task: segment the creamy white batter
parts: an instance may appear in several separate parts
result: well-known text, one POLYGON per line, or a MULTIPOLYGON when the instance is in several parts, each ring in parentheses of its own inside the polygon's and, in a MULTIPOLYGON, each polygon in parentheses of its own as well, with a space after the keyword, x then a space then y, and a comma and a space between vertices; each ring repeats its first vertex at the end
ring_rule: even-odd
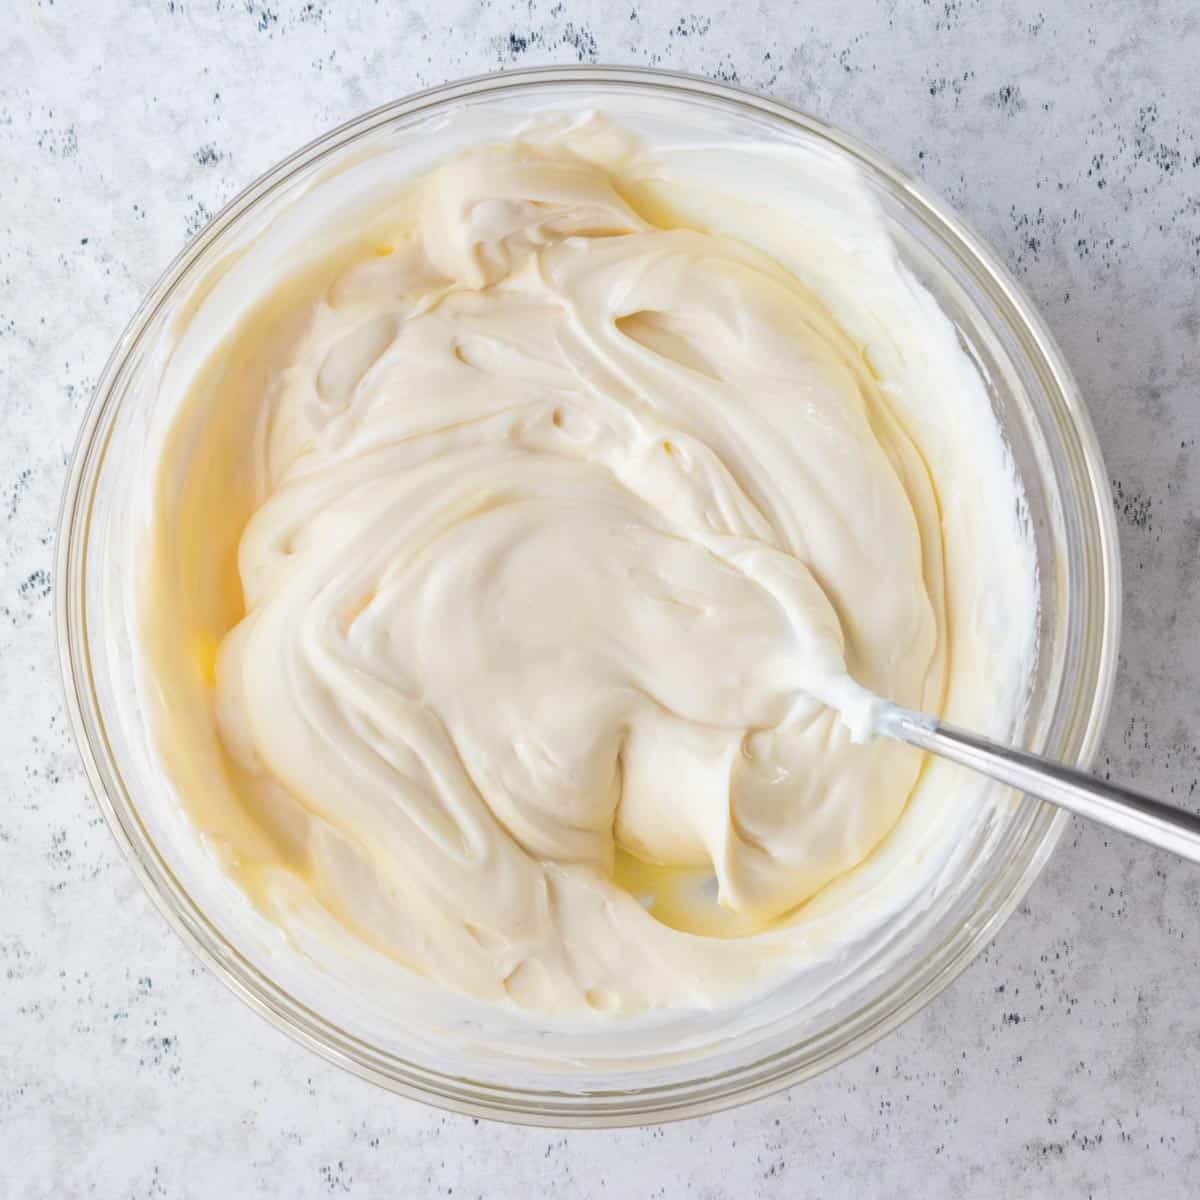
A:
POLYGON ((887 840, 923 779, 920 755, 884 740, 855 743, 851 728, 869 722, 872 695, 988 728, 1012 719, 1033 644, 1033 569, 1017 488, 978 378, 933 301, 900 270, 868 198, 837 176, 842 212, 815 191, 760 191, 770 165, 748 159, 732 178, 710 157, 642 144, 605 121, 587 117, 470 150, 377 200, 353 237, 343 232, 269 282, 203 365, 187 368, 189 400, 166 442, 156 517, 147 651, 178 698, 161 733, 169 768, 194 817, 239 883, 287 930, 313 921, 461 994, 551 1014, 707 1007, 754 992, 815 953, 802 905, 887 840))

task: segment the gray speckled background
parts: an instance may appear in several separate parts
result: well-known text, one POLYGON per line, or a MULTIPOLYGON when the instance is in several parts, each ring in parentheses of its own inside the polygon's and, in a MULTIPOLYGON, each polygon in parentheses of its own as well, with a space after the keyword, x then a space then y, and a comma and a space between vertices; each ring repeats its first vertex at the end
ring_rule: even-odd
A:
POLYGON ((1164 1197, 1196 1194, 1200 1065, 1200 872, 1078 825, 994 946, 940 999, 888 1040, 815 1082, 743 1110, 663 1129, 568 1135, 478 1124, 401 1101, 328 1067, 255 1018, 195 963, 142 896, 87 794, 60 705, 51 633, 53 533, 66 458, 91 387, 116 336, 154 276, 231 194, 299 143, 368 107, 446 78, 535 62, 593 60, 663 65, 742 82, 848 126, 941 190, 991 239, 1040 304, 1083 384, 1107 458, 1124 548, 1126 612, 1120 682, 1101 766, 1148 789, 1200 803, 1200 461, 1200 311, 1200 14, 1189 0, 1082 2, 842 0, 827 3, 455 0, 389 5, 243 0, 10 0, 0 27, 0 657, 0 1196, 13 1197, 415 1196, 734 1197, 1105 1195, 1164 1197))

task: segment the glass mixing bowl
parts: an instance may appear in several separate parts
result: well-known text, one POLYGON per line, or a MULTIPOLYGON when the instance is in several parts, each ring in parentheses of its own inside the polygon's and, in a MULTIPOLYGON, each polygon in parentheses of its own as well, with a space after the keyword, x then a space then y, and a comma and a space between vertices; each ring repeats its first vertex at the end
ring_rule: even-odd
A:
POLYGON ((1027 297, 988 247, 939 200, 852 137, 782 104, 709 81, 642 69, 574 67, 514 71, 437 88, 373 111, 324 136, 273 169, 236 198, 166 270, 123 333, 97 386, 69 472, 58 541, 57 625, 68 709, 88 777, 112 831, 150 895, 172 926, 232 990, 280 1029, 328 1059, 396 1092, 470 1114, 530 1123, 601 1126, 669 1120, 744 1102, 805 1079, 864 1048, 929 1002, 981 951, 1030 888, 1062 832, 1067 817, 1030 799, 997 804, 950 886, 905 924, 892 947, 818 1012, 802 1006, 721 1043, 631 1072, 594 1066, 578 1075, 547 1075, 520 1063, 448 1058, 415 1029, 385 1028, 281 966, 273 931, 232 920, 240 896, 197 873, 185 852, 190 834, 156 766, 135 671, 130 530, 147 519, 135 483, 155 467, 146 457, 158 393, 152 384, 174 326, 231 253, 326 170, 383 146, 425 138, 454 106, 603 106, 607 101, 667 106, 675 119, 717 120, 727 134, 812 146, 854 162, 878 202, 902 260, 940 302, 982 375, 1025 489, 1037 549, 1040 595, 1039 653, 1029 701, 1017 738, 1025 747, 1085 766, 1096 749, 1111 698, 1119 629, 1119 557, 1107 478, 1089 418, 1063 358, 1027 297))

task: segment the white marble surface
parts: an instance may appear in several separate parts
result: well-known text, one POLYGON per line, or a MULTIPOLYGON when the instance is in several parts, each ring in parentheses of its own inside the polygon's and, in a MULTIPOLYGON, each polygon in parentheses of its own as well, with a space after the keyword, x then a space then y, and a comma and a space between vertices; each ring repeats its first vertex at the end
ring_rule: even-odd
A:
POLYGON ((1052 0, 826 0, 822 3, 448 0, 393 5, 244 0, 9 0, 0 29, 0 704, 0 1189, 5 1197, 417 1196, 748 1197, 1188 1196, 1197 1193, 1200 1058, 1200 872, 1078 825, 992 949, 931 1007, 883 1043, 811 1084, 742 1110, 667 1128, 596 1134, 525 1131, 437 1113, 370 1088, 300 1050, 241 1006, 196 964, 144 899, 87 794, 60 704, 51 633, 53 535, 65 461, 90 389, 121 326, 170 256, 237 189, 311 135, 391 97, 455 76, 538 62, 590 60, 657 64, 739 81, 841 122, 941 189, 989 236, 1040 304, 1082 381, 1106 454, 1124 542, 1126 613, 1120 683, 1102 762, 1116 776, 1200 804, 1200 455, 1200 312, 1200 18, 1190 0, 1075 2, 1052 0))

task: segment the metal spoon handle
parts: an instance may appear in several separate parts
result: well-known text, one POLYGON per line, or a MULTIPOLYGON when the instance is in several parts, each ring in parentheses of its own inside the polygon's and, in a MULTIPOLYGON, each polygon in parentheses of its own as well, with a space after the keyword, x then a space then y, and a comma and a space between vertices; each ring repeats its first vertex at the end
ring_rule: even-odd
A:
POLYGON ((926 715, 890 706, 879 718, 878 731, 968 767, 1002 783, 1196 863, 1200 863, 1200 816, 1039 756, 990 741, 978 735, 946 725, 926 715))

